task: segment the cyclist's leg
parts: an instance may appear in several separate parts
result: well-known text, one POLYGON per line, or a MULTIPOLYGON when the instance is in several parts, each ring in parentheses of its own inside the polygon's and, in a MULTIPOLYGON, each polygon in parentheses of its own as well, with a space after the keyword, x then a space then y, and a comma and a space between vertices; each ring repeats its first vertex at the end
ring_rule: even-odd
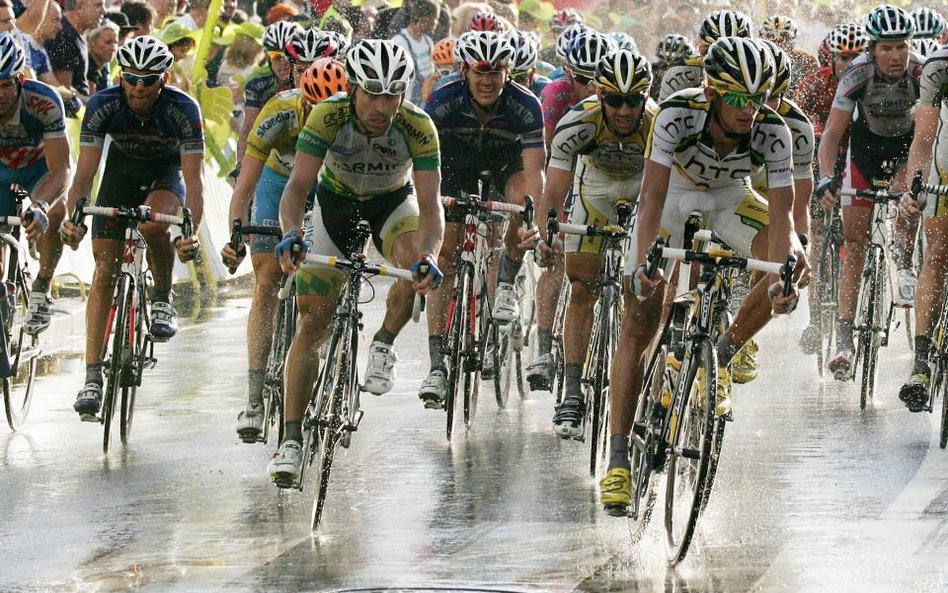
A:
MULTIPOLYGON (((37 247, 40 255, 39 268, 31 289, 29 308, 29 318, 26 324, 26 331, 35 335, 45 330, 49 325, 52 300, 49 294, 51 282, 62 253, 63 244, 57 231, 65 215, 65 202, 61 196, 51 202, 47 213, 50 232, 43 233, 37 241, 37 247)), ((46 194, 47 187, 52 181, 44 160, 24 171, 26 177, 23 181, 32 196, 46 194)))

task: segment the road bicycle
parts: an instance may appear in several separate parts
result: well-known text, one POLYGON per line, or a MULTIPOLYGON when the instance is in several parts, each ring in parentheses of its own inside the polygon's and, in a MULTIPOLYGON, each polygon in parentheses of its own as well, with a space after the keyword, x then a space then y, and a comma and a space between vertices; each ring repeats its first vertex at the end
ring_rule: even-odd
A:
MULTIPOLYGON (((19 216, 0 216, 0 228, 9 229, 0 233, 0 242, 4 247, 2 270, 4 279, 0 286, 0 375, 3 387, 4 407, 8 424, 12 430, 17 430, 25 424, 31 403, 38 359, 42 354, 37 336, 29 335, 25 330, 24 324, 29 315, 28 304, 32 281, 26 252, 22 244, 20 227, 29 225, 32 221, 32 211, 28 208, 19 216)), ((17 212, 22 212, 22 204, 29 195, 27 191, 14 183, 11 188, 17 212)))
POLYGON ((154 212, 146 205, 131 207, 103 207, 86 205, 86 199, 81 199, 73 214, 72 221, 75 226, 81 226, 86 216, 113 218, 124 232, 123 248, 114 288, 112 302, 107 320, 102 360, 106 376, 101 410, 98 418, 90 418, 103 424, 103 452, 109 451, 113 419, 116 407, 120 407, 120 436, 122 444, 127 444, 131 431, 137 387, 141 386, 143 370, 155 367, 154 343, 149 332, 151 323, 150 304, 146 292, 151 276, 143 265, 147 243, 138 228, 141 223, 155 222, 178 226, 185 237, 191 236, 193 232, 190 210, 184 208, 180 216, 154 212))
POLYGON ((629 247, 629 239, 634 217, 634 206, 629 200, 620 198, 616 205, 616 224, 600 226, 559 223, 553 210, 548 217, 548 240, 552 231, 601 239, 600 251, 601 267, 597 282, 598 296, 593 309, 593 322, 581 380, 581 384, 586 394, 585 400, 590 407, 590 413, 585 415, 583 429, 578 440, 586 440, 588 434, 590 443, 589 470, 591 476, 596 476, 599 465, 604 462, 609 440, 609 385, 614 353, 619 339, 624 311, 622 284, 625 255, 629 247))
MULTIPOLYGON (((238 435, 244 443, 268 442, 270 431, 274 427, 277 431, 277 443, 283 442, 284 416, 284 373, 286 356, 295 333, 297 313, 293 276, 283 275, 280 280, 280 288, 278 294, 278 303, 264 378, 263 388, 264 420, 262 432, 250 431, 238 435)), ((281 238, 282 234, 280 227, 266 226, 243 225, 239 218, 235 218, 232 223, 231 238, 230 245, 236 252, 246 236, 259 235, 281 238)))
POLYGON ((670 565, 677 565, 685 558, 694 534, 698 519, 709 498, 721 450, 725 423, 731 414, 721 415, 715 413, 718 383, 717 338, 728 325, 727 312, 734 278, 742 270, 779 274, 785 295, 792 289, 792 273, 796 263, 792 255, 782 264, 737 256, 714 232, 703 230, 695 233, 695 240, 708 243, 706 250, 666 248, 660 238, 649 250, 646 273, 653 277, 661 259, 701 264, 700 277, 694 289, 687 289, 689 273, 679 270, 679 284, 687 291, 676 296, 649 361, 636 407, 630 443, 632 486, 632 504, 628 509, 633 535, 639 539, 650 519, 657 497, 652 474, 665 470, 666 484, 664 524, 667 558, 670 565))

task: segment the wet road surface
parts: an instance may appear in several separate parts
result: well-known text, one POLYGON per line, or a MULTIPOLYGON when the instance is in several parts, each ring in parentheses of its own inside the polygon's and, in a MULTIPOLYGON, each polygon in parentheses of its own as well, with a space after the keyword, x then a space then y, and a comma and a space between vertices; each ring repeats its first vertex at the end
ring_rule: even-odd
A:
MULTIPOLYGON (((882 359, 878 395, 870 409, 860 413, 856 386, 821 382, 813 361, 795 346, 804 318, 776 319, 760 339, 763 370, 757 382, 735 388, 735 422, 729 425, 716 485, 688 559, 674 571, 666 567, 660 509, 642 542, 632 547, 626 521, 604 516, 596 503, 597 483, 586 474, 587 446, 551 435, 552 396, 540 392, 499 412, 486 382, 473 431, 446 445, 443 413, 423 409, 414 392, 427 370, 426 341, 422 326, 410 325, 397 342, 399 375, 392 394, 363 397, 364 418, 350 448, 337 454, 324 524, 316 538, 308 532, 312 490, 279 492, 264 473, 272 446, 239 444, 234 431, 236 413, 246 401, 245 332, 248 301, 231 300, 208 322, 188 325, 172 343, 156 347, 159 361, 140 389, 131 444, 101 454, 101 425, 80 423, 70 407, 83 376, 78 358, 58 361, 58 372, 39 379, 29 422, 19 434, 0 427, 0 591, 190 591, 317 591, 367 588, 480 588, 511 591, 948 592, 948 455, 933 439, 938 414, 909 414, 895 396, 911 365, 904 336, 897 333, 882 359)), ((379 325, 381 300, 366 305, 366 340, 379 325)))

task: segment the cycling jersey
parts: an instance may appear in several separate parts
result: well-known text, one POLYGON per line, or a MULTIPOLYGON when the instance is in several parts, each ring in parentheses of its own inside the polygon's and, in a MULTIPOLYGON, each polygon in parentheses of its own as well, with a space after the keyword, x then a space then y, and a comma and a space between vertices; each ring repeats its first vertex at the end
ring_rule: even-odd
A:
POLYGON ((800 82, 803 78, 819 69, 819 63, 816 57, 803 50, 795 48, 788 52, 791 68, 791 79, 789 88, 787 93, 792 96, 800 82))
POLYGON ((244 107, 260 109, 279 91, 279 82, 268 64, 255 68, 251 73, 245 85, 244 94, 244 107))
POLYGON ((291 173, 296 150, 296 143, 305 118, 304 114, 305 100, 300 89, 291 89, 277 94, 266 103, 257 116, 254 126, 247 139, 246 155, 265 162, 266 166, 287 177, 291 173))
POLYGON ((204 153, 204 141, 200 108, 195 100, 177 88, 166 86, 157 98, 150 115, 145 120, 131 111, 125 99, 124 92, 119 85, 101 91, 92 97, 87 105, 81 128, 80 146, 104 147, 106 135, 113 141, 109 152, 117 151, 126 157, 143 161, 165 161, 180 165, 180 155, 204 153))
MULTIPOLYGON (((776 111, 790 130, 792 141, 792 171, 793 179, 798 181, 811 180, 813 175, 812 164, 814 157, 814 142, 813 127, 808 118, 796 104, 787 99, 781 99, 776 111)), ((754 176, 754 187, 765 193, 768 187, 762 171, 754 176)))
POLYGON ((439 138, 431 118, 423 111, 408 102, 402 102, 392 124, 382 137, 369 137, 361 131, 356 119, 352 100, 349 96, 339 95, 313 106, 297 141, 296 150, 324 160, 319 185, 350 199, 365 200, 391 193, 409 184, 412 170, 438 171, 440 165, 439 138))
MULTIPOLYGON (((810 120, 813 126, 815 138, 818 139, 822 137, 824 127, 834 100, 838 83, 832 66, 828 66, 803 77, 792 96, 795 102, 810 120)), ((847 143, 841 142, 841 146, 847 143)))
POLYGON ((558 123, 563 117, 578 101, 572 80, 565 78, 560 78, 553 81, 545 87, 541 95, 543 124, 547 138, 552 138, 558 123))
POLYGON ((787 187, 792 185, 792 142, 790 130, 778 114, 765 105, 760 109, 746 139, 729 155, 721 158, 714 149, 708 132, 711 105, 703 89, 690 89, 679 93, 662 103, 654 122, 645 157, 676 171, 696 188, 704 190, 731 186, 753 175, 764 174, 769 188, 787 187))
POLYGON ((918 100, 920 79, 924 60, 919 54, 911 52, 908 67, 904 75, 894 82, 888 82, 878 75, 871 54, 865 53, 855 58, 840 79, 832 107, 851 113, 856 112, 852 131, 854 143, 863 129, 878 137, 893 138, 910 134, 914 125, 914 108, 918 100))
POLYGON ((45 167, 45 139, 66 137, 63 103, 58 93, 51 87, 41 82, 30 80, 23 80, 19 100, 20 106, 8 123, 0 125, 0 169, 23 169, 42 162, 45 167))
POLYGON ((665 72, 661 80, 659 93, 658 97, 660 102, 665 100, 671 95, 681 90, 691 88, 702 87, 704 82, 703 58, 699 57, 693 57, 685 60, 683 64, 670 66, 665 72))
MULTIPOLYGON (((944 184, 948 182, 948 132, 945 125, 948 120, 948 47, 939 50, 930 56, 926 62, 921 77, 920 97, 919 104, 928 107, 940 108, 940 120, 933 150, 934 157, 929 176, 930 183, 944 184)), ((948 196, 929 196, 924 213, 928 216, 943 216, 948 215, 948 196)))
POLYGON ((551 79, 545 76, 535 73, 529 85, 529 90, 538 98, 541 96, 542 92, 552 81, 551 79))
POLYGON ((433 83, 432 93, 437 90, 453 82, 457 81, 461 79, 460 73, 456 72, 452 72, 447 75, 442 76, 437 80, 433 83))

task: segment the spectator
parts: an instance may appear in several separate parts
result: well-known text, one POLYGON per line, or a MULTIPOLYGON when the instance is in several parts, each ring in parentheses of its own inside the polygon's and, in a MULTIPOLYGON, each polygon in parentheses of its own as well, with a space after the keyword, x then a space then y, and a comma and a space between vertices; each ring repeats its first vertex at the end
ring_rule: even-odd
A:
POLYGON ((154 10, 155 14, 153 27, 163 27, 168 19, 175 16, 176 0, 151 0, 151 5, 154 10))
POLYGON ((120 46, 125 43, 130 33, 137 31, 140 31, 140 27, 135 25, 131 25, 129 19, 124 13, 116 11, 110 11, 105 13, 104 18, 104 22, 111 22, 118 26, 119 32, 117 43, 120 46))
MULTIPOLYGON (((46 42, 56 37, 61 29, 62 10, 59 4, 54 1, 48 4, 45 16, 33 35, 29 35, 22 31, 16 31, 14 34, 25 51, 28 69, 32 70, 36 79, 53 87, 60 95, 63 100, 67 115, 74 116, 82 105, 74 91, 62 85, 53 72, 49 57, 44 47, 46 42)), ((2 19, 3 7, 8 5, 9 0, 0 0, 0 19, 2 19)))
POLYGON ((233 22, 233 18, 237 8, 237 0, 222 0, 221 10, 218 21, 221 26, 225 26, 233 22))
MULTIPOLYGON (((256 24, 246 23, 239 26, 225 52, 223 61, 217 75, 218 86, 231 88, 235 104, 240 103, 243 97, 243 87, 252 71, 263 58, 263 46, 261 42, 263 35, 263 26, 256 24)), ((229 32, 225 30, 223 44, 230 37, 229 32)))
POLYGON ((137 0, 130 0, 123 3, 120 11, 127 17, 129 25, 138 27, 135 36, 144 35, 150 35, 152 30, 158 22, 156 12, 153 8, 144 2, 137 0))
POLYGON ((422 105, 421 91, 424 82, 434 71, 431 55, 434 47, 434 43, 430 35, 434 29, 439 11, 439 7, 435 0, 412 0, 409 12, 409 25, 393 36, 392 40, 397 44, 405 48, 411 55, 415 64, 415 76, 411 86, 406 96, 407 100, 417 105, 422 105))
POLYGON ((172 22, 157 32, 157 37, 168 46, 174 57, 175 61, 170 70, 168 83, 188 93, 191 88, 191 76, 194 63, 193 57, 198 41, 201 37, 202 31, 192 31, 178 23, 172 22))
POLYGON ((333 31, 341 34, 344 36, 351 42, 353 35, 353 27, 347 20, 338 13, 336 13, 336 16, 330 16, 323 19, 319 24, 319 29, 326 31, 333 31))
POLYGON ((119 45, 120 27, 107 18, 104 23, 87 34, 87 40, 89 48, 89 68, 87 77, 90 88, 90 95, 112 85, 111 68, 119 45))
POLYGON ((190 0, 190 11, 177 19, 175 22, 183 25, 191 30, 203 29, 208 16, 208 11, 211 0, 190 0))
POLYGON ((0 32, 6 32, 11 34, 14 34, 16 30, 16 19, 13 6, 11 0, 0 0, 0 32))
MULTIPOLYGON (((401 8, 388 8, 380 10, 378 16, 378 24, 375 30, 374 38, 385 39, 392 38, 396 33, 407 26, 409 21, 408 12, 413 0, 405 0, 401 8)), ((446 4, 441 4, 439 13, 432 37, 438 39, 450 36, 451 18, 450 10, 446 4)))
POLYGON ((284 3, 277 3, 266 13, 266 23, 271 24, 278 22, 292 19, 300 14, 298 10, 292 6, 284 3))
POLYGON ((61 20, 62 29, 54 39, 46 43, 46 47, 54 73, 60 84, 76 92, 84 103, 89 98, 89 88, 86 76, 89 62, 88 47, 83 35, 99 25, 105 12, 104 0, 65 0, 64 5, 66 9, 61 20))

